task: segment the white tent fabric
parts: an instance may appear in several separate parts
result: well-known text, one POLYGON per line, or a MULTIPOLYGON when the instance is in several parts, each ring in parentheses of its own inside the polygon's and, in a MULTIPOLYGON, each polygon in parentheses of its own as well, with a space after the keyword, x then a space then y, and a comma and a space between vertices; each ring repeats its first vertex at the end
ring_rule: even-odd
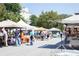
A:
POLYGON ((17 23, 10 20, 7 20, 0 22, 0 27, 18 27, 17 23))
POLYGON ((41 27, 39 27, 34 30, 43 31, 48 29, 41 27))
POLYGON ((32 25, 27 24, 22 20, 21 20, 16 24, 20 27, 22 27, 28 30, 33 30, 37 28, 34 26, 30 26, 32 25))
POLYGON ((35 30, 39 27, 31 26, 32 29, 35 30))
POLYGON ((61 22, 65 24, 75 24, 79 23, 79 15, 74 15, 72 16, 62 20, 61 22))
POLYGON ((25 27, 27 26, 25 25, 30 26, 28 25, 22 20, 21 19, 18 23, 17 21, 18 26, 21 27, 25 27))
POLYGON ((60 31, 60 29, 56 28, 53 28, 49 29, 49 31, 60 31))

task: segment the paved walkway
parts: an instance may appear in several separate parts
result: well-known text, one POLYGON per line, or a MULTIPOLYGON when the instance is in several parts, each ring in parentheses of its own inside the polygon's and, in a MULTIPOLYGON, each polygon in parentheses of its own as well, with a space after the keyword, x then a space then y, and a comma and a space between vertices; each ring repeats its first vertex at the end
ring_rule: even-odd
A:
MULTIPOLYGON (((33 46, 28 46, 25 44, 21 46, 15 47, 17 46, 12 46, 0 48, 0 56, 50 56, 54 55, 55 56, 59 55, 61 53, 61 56, 63 53, 63 51, 66 51, 64 50, 63 49, 62 54, 61 51, 61 49, 53 49, 52 45, 54 45, 61 41, 61 38, 54 38, 54 39, 42 41, 35 41, 33 46), (45 47, 46 47, 46 48, 45 49, 45 47)), ((77 56, 79 52, 77 51, 75 55, 77 54, 77 56)), ((68 49, 67 51, 69 51, 68 49)), ((67 53, 66 52, 66 54, 67 54, 67 53)))

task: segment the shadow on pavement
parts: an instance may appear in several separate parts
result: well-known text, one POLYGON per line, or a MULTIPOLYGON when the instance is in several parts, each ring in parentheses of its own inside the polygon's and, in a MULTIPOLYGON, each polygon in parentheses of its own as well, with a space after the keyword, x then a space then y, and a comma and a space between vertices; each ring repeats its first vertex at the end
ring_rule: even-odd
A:
POLYGON ((46 44, 37 48, 48 48, 48 49, 55 49, 58 48, 58 49, 70 49, 73 50, 73 48, 70 48, 71 47, 65 46, 65 44, 63 44, 64 41, 59 42, 53 45, 53 44, 46 44), (60 45, 62 44, 63 46, 60 45), (64 47, 63 47, 64 46, 64 47), (65 48, 64 47, 65 47, 65 48))

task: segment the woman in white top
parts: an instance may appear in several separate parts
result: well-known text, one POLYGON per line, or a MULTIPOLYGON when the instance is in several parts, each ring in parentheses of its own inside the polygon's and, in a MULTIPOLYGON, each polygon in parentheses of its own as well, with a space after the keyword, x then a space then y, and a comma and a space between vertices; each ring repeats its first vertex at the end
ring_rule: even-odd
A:
POLYGON ((5 38, 5 43, 7 47, 8 45, 8 41, 7 43, 8 37, 8 35, 6 30, 4 29, 6 28, 2 28, 3 33, 5 38))

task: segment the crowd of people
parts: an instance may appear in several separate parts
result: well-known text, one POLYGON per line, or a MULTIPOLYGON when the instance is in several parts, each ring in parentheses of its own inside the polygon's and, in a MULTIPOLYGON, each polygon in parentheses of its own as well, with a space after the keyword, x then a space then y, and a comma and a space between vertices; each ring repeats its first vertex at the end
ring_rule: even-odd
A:
POLYGON ((29 45, 33 45, 33 43, 35 39, 37 40, 38 38, 37 37, 39 37, 40 40, 43 41, 47 39, 51 39, 52 38, 52 32, 48 32, 48 31, 33 31, 33 30, 26 31, 26 32, 20 29, 16 29, 12 31, 13 32, 13 35, 12 35, 8 33, 8 30, 6 30, 6 28, 2 28, 0 32, 2 32, 3 35, 1 36, 1 33, 0 33, 0 47, 2 47, 4 45, 4 46, 14 45, 14 46, 20 46, 21 45, 24 44, 24 43, 28 45, 29 44, 29 45), (2 38, 1 38, 2 37, 2 38))
POLYGON ((15 29, 17 30, 13 31, 15 33, 11 36, 12 35, 7 33, 9 32, 4 28, 3 27, 0 31, 0 47, 5 46, 12 45, 19 46, 23 44, 24 43, 28 43, 29 45, 33 45, 33 36, 32 31, 30 31, 30 35, 29 36, 27 35, 21 30, 15 29), (2 33, 2 34, 1 35, 1 33, 2 33), (9 38, 9 36, 10 36, 10 37, 9 38))

